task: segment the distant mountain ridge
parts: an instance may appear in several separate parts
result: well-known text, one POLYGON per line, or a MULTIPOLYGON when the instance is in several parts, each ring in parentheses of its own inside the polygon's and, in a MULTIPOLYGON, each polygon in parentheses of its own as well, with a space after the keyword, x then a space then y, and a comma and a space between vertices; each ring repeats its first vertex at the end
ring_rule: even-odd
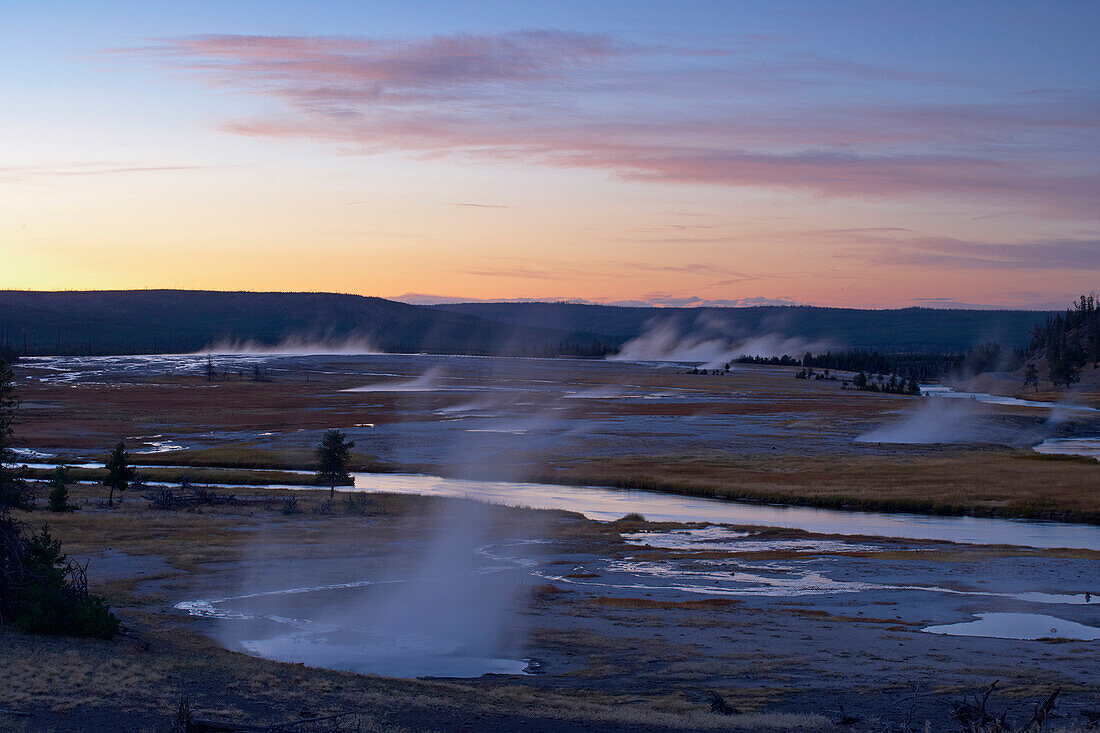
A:
POLYGON ((503 354, 541 353, 548 349, 567 351, 591 343, 593 335, 558 331, 554 329, 503 324, 460 313, 442 312, 374 297, 325 293, 275 293, 163 290, 132 291, 0 291, 0 343, 23 355, 68 354, 188 353, 204 350, 214 344, 250 342, 271 347, 287 340, 339 343, 356 338, 382 351, 400 353, 428 351, 436 353, 503 354))
POLYGON ((0 345, 23 355, 70 354, 185 353, 202 351, 212 344, 249 341, 270 346, 290 339, 337 342, 360 338, 382 351, 488 355, 595 356, 612 351, 659 324, 670 324, 686 335, 703 332, 737 338, 768 334, 834 343, 839 347, 900 351, 960 351, 991 340, 1011 349, 1026 346, 1031 329, 1049 313, 1030 311, 950 310, 915 308, 882 311, 801 306, 757 306, 738 308, 657 308, 547 303, 477 303, 419 306, 374 297, 326 293, 249 292, 165 290, 124 291, 0 291, 0 345))
POLYGON ((1024 348, 1028 343, 1031 329, 1054 312, 1046 311, 937 309, 916 307, 888 310, 870 310, 808 306, 752 306, 733 308, 706 307, 692 308, 658 308, 562 303, 465 303, 428 306, 434 309, 450 311, 517 326, 537 324, 558 329, 584 331, 606 340, 620 342, 631 339, 658 323, 672 323, 683 333, 700 331, 740 338, 769 334, 808 340, 828 340, 843 348, 901 352, 961 352, 984 343, 993 342, 1008 348, 1024 348))

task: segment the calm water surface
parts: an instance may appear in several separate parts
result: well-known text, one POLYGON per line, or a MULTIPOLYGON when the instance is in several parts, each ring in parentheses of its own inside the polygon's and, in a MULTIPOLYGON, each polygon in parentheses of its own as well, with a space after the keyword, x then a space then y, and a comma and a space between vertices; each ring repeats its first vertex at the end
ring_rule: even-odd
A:
POLYGON ((753 504, 681 496, 649 491, 634 491, 595 487, 579 487, 545 484, 452 479, 418 474, 387 474, 355 473, 355 486, 342 489, 470 498, 491 503, 574 511, 596 520, 610 521, 635 511, 652 521, 708 522, 792 528, 825 534, 858 535, 946 541, 973 544, 1006 544, 1042 548, 1062 547, 1100 550, 1100 526, 1081 524, 967 517, 941 517, 896 513, 852 512, 800 507, 753 504))

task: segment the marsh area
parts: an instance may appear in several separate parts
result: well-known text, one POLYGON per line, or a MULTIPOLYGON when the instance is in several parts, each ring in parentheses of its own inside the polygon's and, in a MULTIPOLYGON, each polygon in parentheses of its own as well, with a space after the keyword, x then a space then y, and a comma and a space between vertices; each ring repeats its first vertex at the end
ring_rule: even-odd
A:
MULTIPOLYGON (((951 700, 1000 678, 1010 701, 1027 701, 1058 685, 1069 711, 1092 704, 1100 618, 1100 531, 1094 523, 1051 521, 1100 517, 1095 460, 1047 459, 1030 446, 1098 434, 1095 411, 995 401, 873 395, 842 390, 837 383, 796 381, 788 368, 735 367, 729 373, 694 375, 674 364, 463 357, 230 355, 215 358, 218 379, 204 379, 205 356, 30 359, 18 366, 24 458, 40 472, 56 461, 79 465, 91 482, 111 441, 125 436, 152 487, 185 477, 238 497, 238 503, 192 511, 160 511, 136 494, 108 512, 94 483, 72 487, 82 512, 48 519, 68 549, 85 561, 133 633, 156 650, 121 655, 139 676, 155 666, 178 684, 190 680, 202 705, 256 716, 257 705, 304 704, 302 694, 286 692, 287 678, 310 690, 311 708, 333 709, 390 694, 393 703, 375 703, 379 727, 408 725, 440 709, 430 729, 456 730, 474 718, 506 730, 521 722, 562 730, 587 724, 658 730, 680 727, 822 730, 854 711, 868 730, 911 714, 918 720, 946 721, 951 700), (310 450, 331 426, 355 440, 356 481, 334 496, 308 487, 310 450), (874 430, 909 430, 916 425, 927 441, 866 440, 874 430), (708 712, 711 690, 740 711, 733 717, 708 712), (234 681, 229 688, 210 684, 210 668, 234 681), (248 379, 258 363, 270 381, 248 379)), ((41 699, 42 672, 20 667, 2 704, 41 699)), ((141 702, 93 676, 79 683, 153 721, 153 698, 141 702)), ((71 654, 90 661, 112 652, 90 644, 71 654)), ((50 644, 4 635, 9 652, 26 643, 50 644)), ((62 716, 57 706, 41 702, 39 715, 62 716)))

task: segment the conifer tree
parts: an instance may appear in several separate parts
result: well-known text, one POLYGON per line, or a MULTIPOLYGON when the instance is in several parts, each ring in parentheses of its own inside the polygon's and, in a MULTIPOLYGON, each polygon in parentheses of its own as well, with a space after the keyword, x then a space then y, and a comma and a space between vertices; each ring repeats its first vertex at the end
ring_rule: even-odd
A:
POLYGON ((345 434, 335 429, 330 429, 325 432, 315 452, 319 465, 317 476, 319 481, 330 486, 330 497, 334 496, 336 484, 346 484, 351 482, 351 478, 346 467, 350 459, 350 452, 355 443, 346 440, 345 434))
POLYGON ((107 474, 102 483, 110 489, 108 506, 113 508, 113 495, 115 490, 122 491, 126 490, 135 477, 135 468, 129 464, 129 455, 126 453, 124 443, 120 441, 113 450, 106 464, 107 474))
POLYGON ((69 503, 68 486, 70 482, 69 470, 67 466, 58 466, 50 480, 51 490, 48 496, 48 510, 55 513, 75 511, 79 508, 69 503))

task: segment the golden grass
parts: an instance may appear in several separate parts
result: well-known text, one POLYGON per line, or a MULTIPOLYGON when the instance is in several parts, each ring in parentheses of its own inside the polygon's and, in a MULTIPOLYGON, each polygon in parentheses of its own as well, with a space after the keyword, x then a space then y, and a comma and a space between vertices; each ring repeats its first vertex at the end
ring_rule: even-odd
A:
POLYGON ((789 608, 778 608, 777 611, 809 619, 831 622, 864 623, 883 625, 889 625, 906 631, 906 626, 918 627, 927 625, 927 621, 907 621, 899 619, 889 619, 861 616, 840 615, 821 610, 802 608, 789 608))
POLYGON ((690 456, 624 456, 548 463, 553 470, 537 480, 616 486, 664 491, 705 497, 751 500, 857 510, 906 511, 948 515, 963 514, 1040 518, 1100 522, 1100 463, 1020 460, 1028 454, 1005 450, 983 450, 930 456, 908 453, 881 456, 741 457, 722 455, 690 456))
POLYGON ((537 585, 532 588, 532 593, 537 596, 543 596, 567 594, 572 593, 572 591, 560 588, 551 584, 540 584, 542 585, 537 585))
MULTIPOLYGON (((138 458, 143 465, 184 465, 189 466, 264 470, 277 469, 312 470, 316 465, 316 457, 311 449, 288 449, 274 450, 257 448, 251 443, 233 442, 209 448, 173 451, 152 456, 146 455, 138 458)), ((365 471, 380 470, 381 465, 374 456, 354 451, 348 465, 353 471, 365 471)))
MULTIPOLYGON (((961 449, 924 454, 920 448, 903 447, 888 455, 734 455, 581 457, 569 454, 532 466, 530 453, 502 454, 498 472, 490 476, 480 459, 452 470, 472 478, 524 478, 662 490, 701 496, 769 501, 837 508, 1044 518, 1100 522, 1100 462, 1039 458, 1029 451, 961 449)), ((138 426, 174 425, 183 438, 217 431, 295 433, 302 430, 409 419, 437 420, 434 409, 452 403, 454 398, 432 393, 376 393, 365 406, 360 396, 339 391, 361 383, 365 377, 301 372, 268 384, 232 380, 209 385, 196 378, 167 374, 151 376, 134 385, 52 384, 20 380, 21 397, 41 406, 21 412, 17 435, 25 445, 100 450, 104 456, 119 436, 133 434, 138 426)), ((698 401, 627 400, 597 405, 602 413, 620 417, 649 414, 672 418, 708 412, 716 414, 781 415, 802 426, 832 426, 837 420, 876 423, 912 402, 910 398, 840 391, 835 384, 794 381, 791 370, 759 368, 713 378, 640 368, 629 376, 633 384, 684 390, 698 401), (712 397, 745 394, 751 399, 714 402, 712 397), (792 411, 806 416, 790 418, 792 411)), ((268 469, 311 469, 315 463, 311 445, 276 451, 261 449, 255 441, 142 457, 143 462, 268 469)), ((383 465, 363 443, 353 458, 355 469, 440 471, 440 466, 383 465)), ((607 380, 584 367, 564 365, 562 383, 597 384, 607 380)), ((988 414, 1035 414, 1017 409, 980 406, 988 414)), ((300 476, 280 483, 309 483, 300 476)), ((573 418, 581 422, 587 415, 580 409, 573 418)))
MULTIPOLYGON (((277 484, 287 485, 320 486, 314 476, 275 470, 239 469, 229 470, 225 469, 194 467, 195 468, 160 467, 152 465, 137 464, 137 472, 144 480, 160 482, 179 483, 185 479, 196 485, 209 484, 239 484, 260 486, 277 484)), ((101 481, 106 474, 105 469, 71 468, 69 474, 73 481, 101 481)), ((27 478, 45 480, 53 475, 53 469, 29 469, 26 474, 27 478)))
MULTIPOLYGON (((529 479, 551 483, 569 483, 645 489, 707 497, 783 503, 850 510, 901 511, 947 515, 1002 516, 1100 522, 1100 461, 1034 459, 1031 453, 992 449, 931 456, 907 453, 893 455, 744 457, 724 455, 678 456, 627 456, 549 461, 529 479)), ((159 458, 162 462, 256 469, 238 481, 235 474, 199 473, 201 469, 190 469, 193 479, 221 483, 271 482, 308 485, 314 480, 310 476, 259 473, 280 468, 310 468, 307 452, 261 450, 242 444, 213 449, 169 453, 159 458)), ((631 531, 644 525, 632 517, 615 522, 618 531, 631 531)), ((361 470, 393 470, 361 456, 361 470)), ((163 480, 180 480, 183 470, 144 469, 164 471, 163 480)), ((461 471, 463 478, 500 478, 466 470, 461 471)), ((432 466, 404 466, 402 470, 433 470, 432 466)))

